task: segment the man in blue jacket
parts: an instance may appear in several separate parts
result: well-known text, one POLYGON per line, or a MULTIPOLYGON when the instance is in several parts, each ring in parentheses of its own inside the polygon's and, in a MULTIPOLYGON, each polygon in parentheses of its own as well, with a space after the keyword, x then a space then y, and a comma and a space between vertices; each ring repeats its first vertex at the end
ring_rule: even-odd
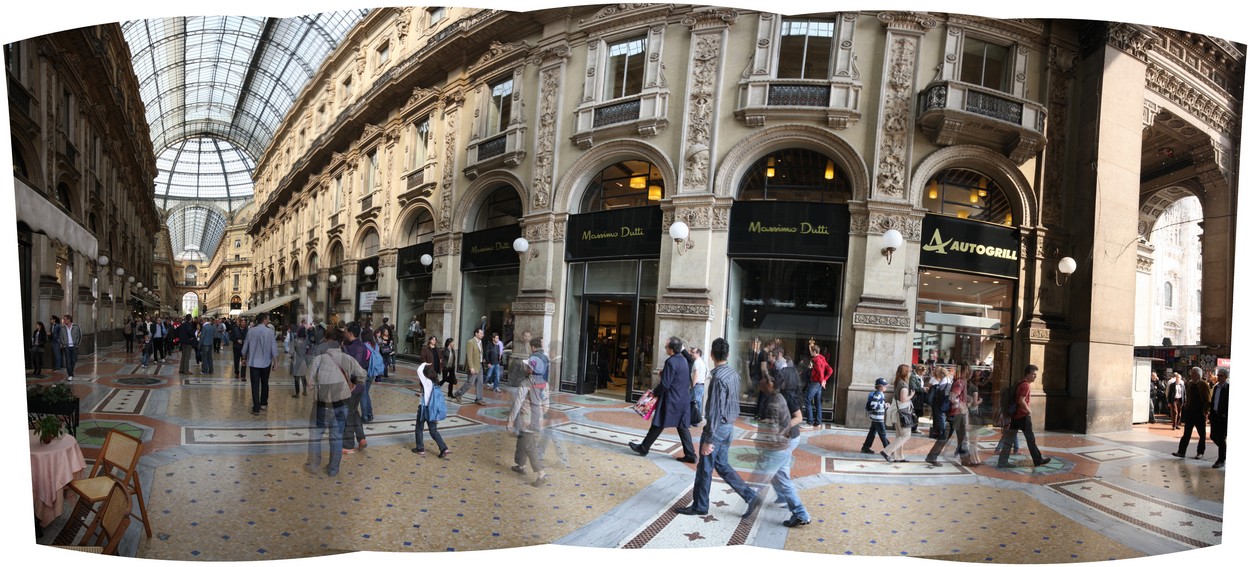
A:
POLYGON ((651 426, 641 444, 630 441, 628 446, 640 455, 645 456, 663 429, 669 427, 676 427, 685 454, 677 460, 690 463, 696 463, 695 451, 689 430, 690 410, 690 391, 691 387, 690 364, 684 356, 680 356, 682 349, 682 340, 676 337, 670 337, 665 347, 668 355, 661 376, 661 383, 653 392, 658 398, 653 414, 651 426))

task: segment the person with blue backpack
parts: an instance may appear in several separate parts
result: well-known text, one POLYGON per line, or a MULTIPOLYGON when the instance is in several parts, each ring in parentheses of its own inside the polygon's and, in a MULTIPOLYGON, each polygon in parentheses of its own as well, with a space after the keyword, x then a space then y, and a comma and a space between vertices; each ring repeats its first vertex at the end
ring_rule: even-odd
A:
POLYGON ((447 417, 447 410, 445 396, 439 387, 437 371, 428 363, 422 363, 417 370, 418 378, 421 384, 421 391, 417 393, 419 403, 416 415, 415 430, 415 446, 412 452, 422 456, 426 454, 423 436, 423 429, 428 428, 430 436, 435 442, 439 448, 438 459, 446 458, 450 451, 437 429, 438 422, 447 417))
POLYGON ((361 398, 361 416, 364 423, 371 423, 374 419, 370 392, 372 384, 378 377, 386 373, 386 359, 382 355, 376 342, 374 332, 370 329, 363 329, 361 338, 367 350, 366 361, 367 376, 364 393, 361 398))

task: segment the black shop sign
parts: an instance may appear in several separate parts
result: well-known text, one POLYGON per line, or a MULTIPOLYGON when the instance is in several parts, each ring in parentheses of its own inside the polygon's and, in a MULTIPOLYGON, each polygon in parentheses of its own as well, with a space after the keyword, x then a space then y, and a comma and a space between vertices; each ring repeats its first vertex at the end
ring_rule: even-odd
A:
POLYGON ((850 219, 849 209, 843 204, 759 201, 740 201, 733 204, 730 217, 728 251, 729 256, 750 256, 774 258, 817 259, 845 261, 847 257, 850 219))
POLYGON ((664 234, 662 226, 662 212, 658 206, 643 206, 573 215, 568 218, 566 237, 566 261, 580 261, 623 258, 638 259, 659 259, 664 234))
POLYGON ((461 263, 461 271, 468 271, 508 267, 519 267, 519 256, 513 248, 513 242, 522 235, 520 226, 514 224, 464 234, 462 238, 461 263))
POLYGON ((920 265, 924 267, 955 270, 973 273, 991 275, 1014 279, 1019 277, 1019 262, 1020 238, 1016 229, 989 223, 966 220, 948 216, 927 214, 922 222, 920 265))
POLYGON ((420 263, 420 258, 424 253, 433 256, 433 242, 426 242, 399 249, 397 257, 397 276, 399 279, 423 276, 428 276, 432 270, 432 266, 428 267, 424 266, 420 263))

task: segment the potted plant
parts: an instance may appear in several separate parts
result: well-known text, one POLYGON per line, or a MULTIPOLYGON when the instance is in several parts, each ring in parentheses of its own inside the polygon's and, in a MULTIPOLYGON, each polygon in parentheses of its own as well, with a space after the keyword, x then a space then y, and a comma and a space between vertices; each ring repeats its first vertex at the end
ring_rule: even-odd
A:
POLYGON ((48 444, 53 440, 61 435, 62 431, 62 424, 61 419, 53 415, 45 415, 35 422, 34 432, 39 435, 41 443, 48 444))
POLYGON ((67 416, 66 425, 70 433, 74 434, 79 421, 79 406, 80 400, 73 393, 72 389, 67 384, 56 384, 50 386, 36 385, 28 390, 27 402, 29 419, 31 424, 46 416, 67 416))

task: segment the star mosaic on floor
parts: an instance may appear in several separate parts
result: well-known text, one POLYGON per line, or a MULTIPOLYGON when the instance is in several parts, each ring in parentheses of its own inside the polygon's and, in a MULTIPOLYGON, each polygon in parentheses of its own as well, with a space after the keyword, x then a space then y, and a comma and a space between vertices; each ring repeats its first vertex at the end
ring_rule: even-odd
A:
MULTIPOLYGON (((307 443, 311 432, 306 424, 302 426, 240 427, 211 428, 205 427, 183 427, 183 444, 190 445, 230 446, 235 445, 281 445, 307 443)), ((366 438, 400 436, 412 437, 415 429, 415 422, 409 419, 404 420, 377 420, 364 426, 366 438)), ((458 416, 451 416, 439 423, 439 431, 443 432, 480 425, 482 422, 458 416)))
MULTIPOLYGON (((727 484, 718 478, 711 483, 708 514, 699 515, 683 515, 675 513, 675 509, 690 505, 694 494, 690 488, 664 505, 660 514, 621 542, 618 547, 626 549, 676 549, 700 547, 719 547, 746 543, 747 536, 758 513, 743 517, 748 505, 727 484)), ((762 492, 759 497, 770 497, 762 492)))
POLYGON ((1098 479, 1085 480, 1056 483, 1049 486, 1053 489, 1109 516, 1135 526, 1194 547, 1205 547, 1219 544, 1222 539, 1223 526, 1221 518, 1110 484, 1098 479))
POLYGON ((907 458, 908 462, 903 463, 899 462, 889 463, 879 456, 875 458, 847 458, 826 456, 822 460, 822 473, 828 474, 869 475, 909 475, 943 477, 968 475, 972 472, 955 462, 947 461, 941 461, 943 466, 935 467, 925 462, 923 454, 907 458))
POLYGON ((92 413, 110 413, 134 415, 140 415, 151 392, 147 390, 118 389, 111 392, 94 407, 92 413))
MULTIPOLYGON (((627 447, 629 442, 641 443, 646 433, 630 432, 609 428, 592 426, 584 423, 566 422, 553 426, 559 431, 569 435, 610 443, 627 447)), ((659 453, 669 453, 681 447, 680 441, 661 434, 653 444, 649 451, 659 453)))

